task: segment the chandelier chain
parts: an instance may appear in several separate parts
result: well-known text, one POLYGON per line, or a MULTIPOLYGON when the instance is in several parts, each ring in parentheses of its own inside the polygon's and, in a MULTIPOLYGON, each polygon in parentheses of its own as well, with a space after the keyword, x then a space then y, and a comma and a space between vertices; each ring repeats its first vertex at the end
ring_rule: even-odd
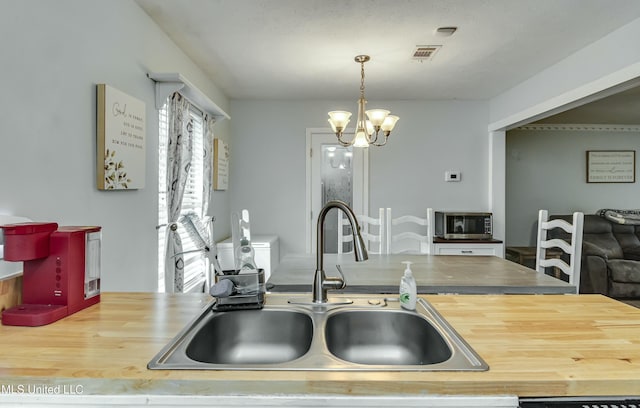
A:
POLYGON ((364 84, 365 76, 364 66, 364 62, 365 61, 361 62, 361 84, 360 89, 361 93, 361 97, 364 98, 364 92, 365 88, 364 84))

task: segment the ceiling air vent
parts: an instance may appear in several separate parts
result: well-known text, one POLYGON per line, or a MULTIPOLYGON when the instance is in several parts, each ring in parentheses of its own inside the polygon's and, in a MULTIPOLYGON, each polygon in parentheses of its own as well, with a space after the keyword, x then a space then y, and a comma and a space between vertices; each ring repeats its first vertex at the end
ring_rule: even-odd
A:
POLYGON ((436 53, 441 47, 441 45, 423 45, 417 46, 413 54, 412 58, 418 60, 422 61, 432 59, 436 53))

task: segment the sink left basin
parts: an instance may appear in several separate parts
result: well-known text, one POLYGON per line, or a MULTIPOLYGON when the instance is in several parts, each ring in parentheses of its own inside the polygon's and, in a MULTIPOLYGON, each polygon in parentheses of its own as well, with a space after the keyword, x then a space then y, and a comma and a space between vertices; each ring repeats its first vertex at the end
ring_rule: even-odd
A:
POLYGON ((314 336, 314 326, 311 316, 303 310, 296 310, 277 308, 267 308, 256 310, 217 311, 208 305, 198 317, 184 328, 147 366, 151 369, 245 369, 252 368, 261 369, 280 368, 308 353, 314 336))
POLYGON ((243 310, 245 311, 224 312, 212 315, 207 319, 189 342, 186 348, 186 356, 195 361, 213 364, 276 364, 293 360, 306 354, 310 347, 313 336, 313 326, 311 318, 306 314, 298 312, 282 310, 243 310))

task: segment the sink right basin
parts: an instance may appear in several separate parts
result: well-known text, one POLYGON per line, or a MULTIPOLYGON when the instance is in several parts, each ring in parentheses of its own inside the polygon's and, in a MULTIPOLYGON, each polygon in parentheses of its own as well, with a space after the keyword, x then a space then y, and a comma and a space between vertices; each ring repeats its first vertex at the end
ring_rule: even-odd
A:
POLYGON ((452 357, 452 350, 435 327, 419 315, 393 310, 358 310, 337 312, 328 317, 325 328, 325 339, 329 352, 341 359, 353 363, 369 365, 429 365, 441 363, 452 357))

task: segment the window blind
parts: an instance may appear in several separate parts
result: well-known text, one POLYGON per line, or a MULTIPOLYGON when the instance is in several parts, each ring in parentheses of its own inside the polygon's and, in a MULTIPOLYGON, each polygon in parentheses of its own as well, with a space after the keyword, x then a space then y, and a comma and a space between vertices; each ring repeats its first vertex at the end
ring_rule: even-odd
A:
MULTIPOLYGON (((192 161, 182 202, 181 214, 193 212, 202 217, 204 171, 203 155, 204 131, 202 112, 196 107, 191 105, 189 114, 193 124, 193 138, 192 161)), ((165 104, 159 111, 159 166, 158 183, 159 187, 158 208, 158 225, 166 225, 168 221, 167 210, 166 176, 167 170, 166 163, 167 159, 169 104, 165 104)), ((205 257, 202 252, 184 253, 184 292, 190 292, 201 291, 205 277, 204 273, 206 268, 205 257)), ((166 228, 158 228, 158 292, 164 292, 165 286, 165 250, 166 228)), ((178 224, 178 231, 182 240, 183 251, 187 252, 197 249, 185 230, 178 224)))

